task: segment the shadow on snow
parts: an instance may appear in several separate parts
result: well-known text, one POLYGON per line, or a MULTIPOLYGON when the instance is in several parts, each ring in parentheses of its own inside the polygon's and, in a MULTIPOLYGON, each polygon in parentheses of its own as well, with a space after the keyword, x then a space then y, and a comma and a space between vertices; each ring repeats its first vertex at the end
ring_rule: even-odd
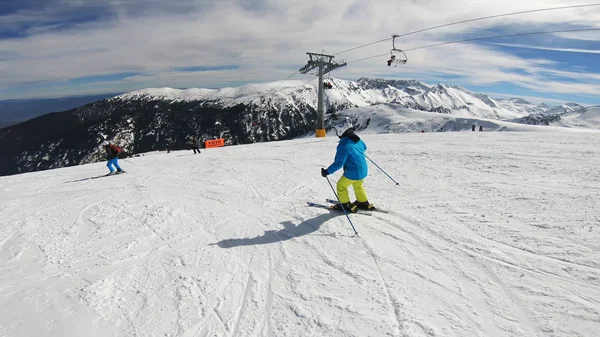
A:
POLYGON ((343 214, 336 212, 329 212, 331 213, 322 214, 310 219, 305 220, 296 226, 292 221, 287 221, 280 223, 283 225, 283 229, 277 230, 267 230, 263 235, 252 238, 227 239, 209 245, 217 245, 222 248, 230 248, 244 246, 270 244, 289 240, 298 237, 311 234, 319 230, 321 225, 327 221, 337 216, 343 216, 343 214))
POLYGON ((106 177, 110 177, 111 175, 104 174, 102 175, 96 176, 79 179, 75 180, 67 181, 64 183, 70 183, 79 182, 96 179, 106 177))

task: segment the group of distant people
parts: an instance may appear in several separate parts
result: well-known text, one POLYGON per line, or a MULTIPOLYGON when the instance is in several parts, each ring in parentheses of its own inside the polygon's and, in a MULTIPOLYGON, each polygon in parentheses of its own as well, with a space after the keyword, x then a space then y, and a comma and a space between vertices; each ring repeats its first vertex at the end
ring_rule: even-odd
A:
MULTIPOLYGON (((472 125, 472 131, 474 132, 476 129, 476 125, 472 125)), ((483 131, 483 127, 481 124, 479 127, 479 131, 481 132, 483 131)), ((421 130, 421 133, 425 133, 425 130, 421 130)))
MULTIPOLYGON (((118 160, 122 153, 122 149, 116 145, 106 140, 101 142, 100 146, 103 147, 106 153, 107 167, 109 168, 109 172, 107 175, 126 173, 120 166, 118 160)), ((200 143, 196 137, 192 137, 190 145, 190 149, 193 150, 194 154, 198 154, 201 153, 200 148, 200 143)), ((167 153, 170 153, 172 145, 167 148, 167 153)))
MULTIPOLYGON (((194 154, 198 154, 201 153, 200 148, 200 144, 201 144, 196 137, 192 137, 191 143, 189 143, 189 149, 193 150, 194 154)), ((174 146, 174 144, 172 143, 168 145, 167 149, 167 153, 170 153, 174 146)))
MULTIPOLYGON (((122 150, 116 145, 104 140, 101 144, 106 151, 107 165, 110 171, 108 175, 124 173, 126 172, 119 166, 118 160, 122 150)), ((344 193, 348 186, 354 183, 351 179, 349 183, 345 181, 341 183, 343 186, 338 185, 338 192, 342 192, 342 203, 353 211, 355 211, 357 205, 367 208, 375 208, 366 200, 366 193, 363 195, 362 180, 360 178, 360 183, 355 186, 359 192, 359 199, 365 199, 357 201, 354 205, 350 205, 347 200, 344 193)), ((342 139, 347 137, 356 143, 361 139, 353 133, 354 129, 350 121, 346 118, 338 128, 336 125, 336 131, 341 131, 338 135, 342 139)), ((197 137, 192 137, 190 146, 195 155, 201 153, 199 143, 197 137)), ((336 164, 329 167, 329 172, 323 168, 322 172, 324 177, 332 173, 338 169, 336 164)), ((359 150, 363 153, 366 148, 365 144, 360 145, 364 147, 359 150)), ((477 129, 474 123, 471 128, 473 132, 477 129)), ((479 132, 483 131, 483 126, 479 125, 479 132)), ((171 152, 171 146, 168 146, 167 153, 171 152)), ((421 133, 425 132, 423 129, 421 133)))

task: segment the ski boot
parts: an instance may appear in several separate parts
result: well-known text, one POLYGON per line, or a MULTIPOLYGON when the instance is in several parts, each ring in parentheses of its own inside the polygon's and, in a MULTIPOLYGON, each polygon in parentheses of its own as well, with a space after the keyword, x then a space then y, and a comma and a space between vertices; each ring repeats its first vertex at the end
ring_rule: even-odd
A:
POLYGON ((362 202, 356 201, 352 204, 358 209, 356 210, 363 210, 374 211, 378 209, 372 204, 367 201, 369 200, 362 202))
POLYGON ((348 203, 342 204, 337 203, 330 208, 334 210, 342 211, 342 205, 346 211, 352 213, 356 213, 358 210, 356 206, 352 203, 350 202, 346 202, 348 203))

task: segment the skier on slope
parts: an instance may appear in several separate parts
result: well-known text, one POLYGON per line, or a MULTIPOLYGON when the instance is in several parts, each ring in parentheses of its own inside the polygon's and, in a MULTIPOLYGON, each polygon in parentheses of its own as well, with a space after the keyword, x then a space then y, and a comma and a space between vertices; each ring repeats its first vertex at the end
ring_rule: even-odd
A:
POLYGON ((104 140, 101 144, 104 148, 106 152, 107 162, 107 166, 110 171, 108 175, 116 174, 125 173, 121 168, 118 163, 118 158, 121 151, 120 148, 115 145, 108 142, 108 141, 104 140), (115 171, 112 166, 116 167, 116 173, 115 171))
MULTIPOLYGON (((340 139, 336 151, 334 163, 330 165, 327 169, 321 168, 321 174, 324 178, 342 168, 344 172, 337 184, 337 191, 339 200, 346 210, 352 212, 356 212, 360 209, 369 210, 376 210, 375 206, 369 203, 363 183, 368 173, 368 168, 364 153, 367 148, 365 143, 355 134, 353 126, 348 117, 343 117, 334 124, 336 134, 340 139), (352 185, 357 200, 351 204, 348 190, 349 185, 352 185)), ((341 209, 339 203, 336 208, 341 209)))
POLYGON ((200 151, 196 137, 193 137, 192 140, 192 147, 194 154, 200 153, 200 151))

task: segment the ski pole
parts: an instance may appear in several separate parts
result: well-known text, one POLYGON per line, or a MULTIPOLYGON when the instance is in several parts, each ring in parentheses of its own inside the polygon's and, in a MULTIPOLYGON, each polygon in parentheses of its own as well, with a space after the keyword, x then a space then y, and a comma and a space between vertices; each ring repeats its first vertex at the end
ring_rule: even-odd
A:
POLYGON ((370 161, 380 170, 397 185, 399 185, 399 183, 397 182, 388 174, 379 166, 365 154, 365 157, 370 161))
POLYGON ((336 197, 337 201, 339 202, 342 209, 347 218, 355 233, 358 237, 358 234, 347 212, 345 208, 341 202, 330 181, 328 177, 326 177, 327 180, 333 192, 336 197))
POLYGON ((120 159, 128 163, 133 164, 133 163, 125 159, 120 159))

